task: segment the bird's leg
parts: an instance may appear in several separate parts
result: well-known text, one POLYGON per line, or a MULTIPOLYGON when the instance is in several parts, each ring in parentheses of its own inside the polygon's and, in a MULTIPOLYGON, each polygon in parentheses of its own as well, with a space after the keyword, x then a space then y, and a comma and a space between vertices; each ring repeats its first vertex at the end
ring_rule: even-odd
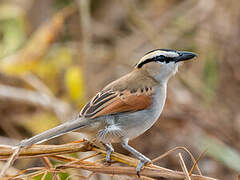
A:
POLYGON ((106 162, 110 163, 111 161, 111 153, 115 151, 114 150, 111 143, 102 143, 106 150, 106 162))
POLYGON ((138 177, 139 175, 140 177, 140 172, 141 168, 147 163, 152 161, 148 158, 144 156, 144 155, 137 151, 132 147, 128 145, 128 139, 124 139, 121 143, 122 147, 131 153, 135 156, 140 160, 140 162, 137 167, 136 169, 138 177))

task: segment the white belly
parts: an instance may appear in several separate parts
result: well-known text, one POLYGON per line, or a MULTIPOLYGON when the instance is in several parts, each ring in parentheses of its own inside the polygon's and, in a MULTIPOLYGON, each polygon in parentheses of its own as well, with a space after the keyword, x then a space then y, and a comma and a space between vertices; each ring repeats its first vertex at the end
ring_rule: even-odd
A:
POLYGON ((140 111, 128 113, 124 113, 116 115, 111 116, 110 122, 111 122, 108 127, 102 130, 101 131, 98 136, 97 136, 99 140, 104 142, 107 143, 117 143, 121 141, 123 139, 132 139, 137 137, 143 133, 147 130, 152 127, 152 126, 158 119, 163 109, 164 103, 165 105, 166 93, 166 86, 161 86, 163 87, 157 87, 155 93, 153 97, 153 102, 152 106, 148 109, 140 111))

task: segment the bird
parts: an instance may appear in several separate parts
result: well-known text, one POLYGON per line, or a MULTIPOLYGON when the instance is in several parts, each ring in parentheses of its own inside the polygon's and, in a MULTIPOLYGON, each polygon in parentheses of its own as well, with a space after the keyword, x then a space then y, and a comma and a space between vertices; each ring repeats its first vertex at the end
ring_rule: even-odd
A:
POLYGON ((91 99, 86 104, 75 118, 51 129, 47 130, 28 139, 23 140, 15 147, 22 148, 26 148, 34 144, 38 144, 48 140, 54 138, 72 131, 79 131, 95 137, 98 142, 102 143, 106 150, 106 161, 111 163, 111 155, 114 151, 112 143, 120 143, 122 147, 132 154, 140 161, 136 168, 138 176, 143 166, 151 162, 151 160, 136 150, 128 144, 129 141, 137 137, 153 126, 153 125, 159 118, 165 104, 167 93, 167 84, 170 77, 174 76, 178 70, 179 65, 183 64, 183 62, 195 58, 196 54, 192 52, 172 50, 170 49, 154 49, 144 55, 134 67, 132 71, 107 85, 91 99))

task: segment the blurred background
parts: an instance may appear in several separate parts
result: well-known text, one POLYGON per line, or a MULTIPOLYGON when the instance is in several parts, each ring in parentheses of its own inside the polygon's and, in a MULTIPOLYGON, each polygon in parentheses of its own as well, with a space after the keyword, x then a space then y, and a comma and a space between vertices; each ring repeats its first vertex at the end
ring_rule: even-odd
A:
MULTIPOLYGON (((203 151, 207 150, 206 154, 200 159, 199 166, 204 175, 222 179, 236 179, 240 171, 240 95, 240 48, 239 44, 240 36, 240 2, 236 0, 167 0, 136 0, 132 1, 122 0, 75 0, 0 0, 0 144, 8 144, 13 145, 22 139, 30 137, 70 119, 76 114, 87 101, 91 97, 108 83, 129 72, 142 55, 155 48, 165 48, 190 51, 197 53, 199 57, 180 67, 177 76, 171 79, 168 86, 168 95, 165 108, 158 122, 144 134, 129 143, 145 155, 152 159, 177 146, 184 146, 197 158, 203 151)), ((161 160, 157 164, 161 166, 176 170, 182 170, 175 153, 161 160)), ((16 162, 15 169, 23 169, 41 164, 40 159, 16 162)), ((54 144, 74 141, 66 135, 48 142, 54 144)), ((191 167, 190 158, 185 154, 185 162, 191 167)), ((116 144, 117 152, 127 153, 116 144)))

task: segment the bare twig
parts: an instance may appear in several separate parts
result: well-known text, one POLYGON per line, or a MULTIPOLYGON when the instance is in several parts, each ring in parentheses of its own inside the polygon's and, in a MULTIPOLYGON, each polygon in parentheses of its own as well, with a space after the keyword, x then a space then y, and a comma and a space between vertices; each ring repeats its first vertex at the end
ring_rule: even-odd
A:
POLYGON ((183 159, 181 153, 178 153, 179 159, 180 164, 184 173, 187 180, 191 180, 191 178, 190 177, 187 169, 183 159))
MULTIPOLYGON (((22 172, 16 168, 12 167, 10 167, 7 171, 7 173, 5 174, 10 175, 14 175, 19 174, 22 172)), ((5 164, 2 160, 2 163, 0 160, 0 169, 2 170, 5 165, 5 164)))
MULTIPOLYGON (((77 159, 75 158, 63 156, 55 155, 56 156, 51 156, 52 158, 67 162, 76 161, 79 166, 74 165, 66 166, 62 165, 61 168, 78 168, 88 170, 95 172, 102 173, 111 174, 115 174, 136 175, 136 171, 135 167, 114 167, 104 166, 104 165, 93 162, 82 162, 77 162, 77 159)), ((155 177, 161 177, 179 179, 183 179, 184 177, 184 173, 178 171, 174 171, 164 168, 154 165, 147 165, 149 166, 145 166, 141 173, 142 176, 155 177)), ((214 180, 213 178, 209 178, 204 176, 197 175, 193 175, 192 179, 205 180, 214 180)), ((124 156, 127 160, 129 157, 130 161, 136 160, 135 161, 135 162, 139 162, 139 161, 133 158, 119 154, 115 153, 115 157, 119 157, 120 160, 124 156)), ((128 164, 133 164, 133 162, 128 162, 128 164)))
POLYGON ((2 169, 0 173, 0 178, 4 177, 7 171, 17 158, 21 150, 22 149, 19 148, 15 149, 11 156, 5 165, 2 169))
POLYGON ((197 164, 203 156, 204 155, 206 155, 204 154, 208 151, 206 150, 202 152, 197 159, 196 162, 195 161, 192 167, 189 172, 190 177, 191 175, 193 172, 193 171, 197 165, 197 164))
POLYGON ((47 176, 48 171, 45 171, 41 179, 41 180, 45 180, 46 174, 47 176))
MULTIPOLYGON (((73 177, 75 177, 75 176, 80 178, 81 179, 88 179, 88 180, 92 177, 91 176, 87 177, 84 176, 79 174, 73 174, 69 176, 65 179, 68 180, 73 177)), ((90 173, 90 175, 91 175, 91 174, 90 173)))
MULTIPOLYGON (((97 147, 90 146, 88 142, 84 141, 78 143, 74 143, 59 145, 34 145, 26 149, 22 149, 19 154, 19 158, 40 157, 38 156, 44 157, 48 156, 48 157, 56 159, 65 162, 70 162, 59 166, 54 170, 49 169, 48 171, 54 171, 63 169, 68 168, 77 168, 91 171, 96 173, 113 174, 123 175, 136 176, 136 171, 135 166, 139 163, 139 160, 117 153, 113 153, 112 156, 113 160, 127 164, 134 167, 129 167, 113 166, 115 167, 106 166, 102 164, 94 162, 90 162, 85 160, 80 160, 76 158, 71 157, 67 157, 59 154, 71 153, 73 152, 96 151, 97 153, 90 157, 96 156, 100 153, 106 153, 106 152, 97 147)), ((175 171, 154 165, 147 165, 141 172, 141 176, 152 177, 162 177, 176 179, 182 179, 186 176, 183 172, 175 171)), ((8 148, 0 148, 0 158, 5 159, 10 156, 13 151, 8 148)), ((191 178, 199 180, 213 180, 215 179, 199 175, 192 174, 191 178)), ((45 171, 40 169, 31 175, 43 174, 45 171)))
MULTIPOLYGON (((22 148, 19 154, 19 158, 40 157, 48 156, 58 154, 63 154, 79 152, 83 152, 87 151, 88 145, 87 143, 69 143, 71 144, 55 145, 34 145, 28 148, 22 148)), ((0 151, 0 159, 7 159, 14 151, 10 148, 1 148, 0 151)))
MULTIPOLYGON (((136 171, 135 167, 125 167, 115 166, 115 167, 100 165, 91 165, 87 166, 81 165, 72 165, 67 168, 76 168, 83 169, 99 173, 110 174, 127 175, 132 176, 136 176, 136 171)), ((185 174, 181 172, 168 169, 157 166, 151 165, 152 166, 147 166, 141 171, 141 175, 143 176, 154 177, 162 177, 174 179, 183 179, 185 176, 185 174)), ((211 178, 204 176, 196 175, 192 175, 192 180, 213 180, 215 179, 211 178)))
POLYGON ((49 157, 41 157, 41 159, 47 168, 52 168, 53 167, 49 159, 47 158, 49 157))
MULTIPOLYGON (((48 157, 41 157, 41 158, 47 169, 52 169, 53 167, 53 166, 48 157)), ((58 174, 57 174, 54 176, 56 180, 60 180, 60 178, 58 174)), ((43 174, 45 175, 47 171, 43 174)), ((42 177, 43 180, 46 179, 42 177)))
POLYGON ((189 150, 184 147, 176 147, 172 149, 163 154, 152 160, 152 162, 155 162, 163 158, 176 151, 177 150, 182 150, 186 152, 191 158, 191 160, 192 160, 195 165, 196 163, 196 165, 192 167, 194 168, 196 167, 198 171, 199 175, 203 175, 202 174, 197 164, 197 162, 189 150))

